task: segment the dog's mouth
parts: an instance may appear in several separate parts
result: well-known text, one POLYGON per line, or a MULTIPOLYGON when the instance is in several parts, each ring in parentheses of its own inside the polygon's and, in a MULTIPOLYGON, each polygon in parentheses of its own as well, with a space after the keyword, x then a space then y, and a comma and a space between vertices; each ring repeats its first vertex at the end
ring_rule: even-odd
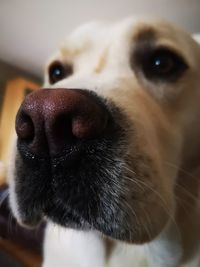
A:
POLYGON ((22 145, 18 143, 18 148, 19 154, 16 160, 16 190, 22 224, 34 225, 37 224, 45 217, 54 222, 63 226, 68 227, 84 229, 94 228, 108 235, 113 235, 117 227, 122 224, 120 214, 121 210, 120 203, 124 196, 120 188, 124 188, 119 179, 122 175, 122 167, 123 163, 113 146, 111 140, 94 141, 87 145, 72 148, 59 158, 38 158, 30 153, 28 153, 22 145), (113 218, 117 221, 112 225, 113 218))
MULTIPOLYGON (((117 240, 139 243, 148 241, 155 237, 163 228, 168 220, 168 216, 159 199, 160 193, 154 195, 155 189, 151 187, 160 187, 159 176, 151 158, 142 151, 137 145, 138 129, 133 129, 130 125, 129 120, 122 110, 118 108, 111 102, 105 101, 96 107, 96 99, 92 99, 93 110, 96 115, 106 114, 106 127, 98 128, 104 124, 105 120, 99 120, 98 116, 94 116, 86 103, 78 102, 78 106, 72 110, 66 110, 64 105, 57 107, 52 96, 59 94, 59 105, 65 95, 66 89, 60 90, 56 89, 56 93, 52 90, 48 91, 42 90, 35 95, 36 103, 33 97, 29 98, 30 108, 26 101, 17 118, 18 137, 15 164, 14 181, 11 185, 11 196, 10 200, 13 211, 19 222, 29 226, 34 226, 46 219, 64 227, 86 230, 92 229, 117 240), (64 139, 62 133, 58 138, 57 134, 61 130, 69 132, 69 124, 65 127, 65 118, 70 119, 71 133, 76 137, 73 141, 64 139), (153 180, 153 174, 158 182, 144 187, 146 180, 153 180), (134 148, 129 146, 130 140, 130 134, 135 136, 134 148), (148 228, 146 224, 146 214, 149 214, 149 207, 153 207, 148 218, 148 228), (62 111, 67 112, 67 116, 59 116, 62 111), (47 105, 45 112, 42 108, 47 105), (104 112, 100 111, 103 106, 104 112), (70 117, 72 112, 74 117, 70 117), (58 115, 61 120, 57 120, 58 115), (60 122, 55 124, 55 120, 60 122), (134 149, 134 153, 129 152, 134 149)), ((70 107, 74 107, 77 101, 74 96, 86 102, 90 101, 90 95, 80 92, 69 91, 67 100, 71 98, 70 107)), ((173 205, 171 196, 165 195, 166 202, 169 202, 169 208, 173 205)))
POLYGON ((122 206, 124 197, 123 182, 123 160, 126 149, 124 127, 115 121, 126 123, 122 114, 118 109, 112 109, 112 118, 104 134, 100 137, 78 142, 72 146, 66 146, 57 157, 52 157, 51 155, 39 156, 32 153, 29 149, 25 141, 18 139, 17 148, 15 179, 15 189, 18 205, 19 220, 24 224, 33 226, 37 224, 45 218, 65 227, 69 227, 79 229, 94 229, 114 238, 121 239, 128 234, 128 230, 123 227, 127 218, 122 206), (117 121, 114 117, 117 116, 117 121))

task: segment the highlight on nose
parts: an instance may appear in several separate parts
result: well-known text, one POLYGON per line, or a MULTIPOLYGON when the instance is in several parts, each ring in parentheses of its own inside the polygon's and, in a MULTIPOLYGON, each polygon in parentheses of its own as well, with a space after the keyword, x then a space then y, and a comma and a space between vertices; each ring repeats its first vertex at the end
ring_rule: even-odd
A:
POLYGON ((103 105, 101 105, 95 97, 85 90, 77 89, 43 89, 32 93, 27 96, 19 109, 16 119, 16 130, 19 141, 26 143, 31 152, 39 155, 42 154, 50 154, 50 156, 57 156, 64 148, 72 146, 78 141, 83 142, 86 140, 97 138, 102 134, 106 126, 107 117, 107 113, 103 105))

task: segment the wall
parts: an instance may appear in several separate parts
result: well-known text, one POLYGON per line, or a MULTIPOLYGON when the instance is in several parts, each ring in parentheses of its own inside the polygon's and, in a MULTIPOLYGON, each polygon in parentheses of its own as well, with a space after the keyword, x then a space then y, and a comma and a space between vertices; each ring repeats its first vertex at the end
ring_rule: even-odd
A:
POLYGON ((162 17, 177 24, 191 32, 200 32, 200 0, 108 0, 81 0, 61 0, 57 1, 53 0, 20 0, 16 1, 10 0, 0 0, 0 59, 10 63, 21 67, 26 70, 33 72, 42 77, 44 65, 49 58, 63 41, 66 35, 79 25, 92 20, 118 20, 128 16, 138 15, 162 17))
MULTIPOLYGON (((20 76, 21 77, 23 77, 32 81, 40 84, 42 81, 38 77, 33 75, 18 68, 6 63, 2 61, 0 61, 0 106, 1 108, 1 105, 4 93, 4 89, 7 81, 10 80, 14 79, 20 76)), ((0 108, 0 113, 1 113, 1 109, 0 108)))

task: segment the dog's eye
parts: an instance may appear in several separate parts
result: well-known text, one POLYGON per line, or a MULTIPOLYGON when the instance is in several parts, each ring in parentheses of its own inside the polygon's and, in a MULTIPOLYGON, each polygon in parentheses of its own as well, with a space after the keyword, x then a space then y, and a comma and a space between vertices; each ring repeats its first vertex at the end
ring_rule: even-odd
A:
POLYGON ((176 53, 164 48, 156 50, 145 56, 143 58, 142 66, 143 72, 148 79, 157 80, 167 80, 171 81, 175 80, 180 77, 181 74, 186 70, 187 66, 187 65, 181 56, 177 55, 176 53))
POLYGON ((49 68, 49 79, 51 84, 53 84, 65 78, 73 73, 73 70, 71 65, 64 65, 61 63, 56 61, 51 64, 49 68))

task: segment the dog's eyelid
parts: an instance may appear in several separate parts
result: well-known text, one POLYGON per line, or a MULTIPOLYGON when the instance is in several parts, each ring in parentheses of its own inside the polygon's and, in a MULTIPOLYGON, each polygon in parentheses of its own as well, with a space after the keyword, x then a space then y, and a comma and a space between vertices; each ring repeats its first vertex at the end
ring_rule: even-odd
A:
POLYGON ((189 64, 184 55, 180 53, 181 52, 176 49, 168 46, 163 45, 159 45, 155 47, 152 52, 155 52, 160 51, 170 53, 176 57, 179 58, 180 61, 188 67, 189 67, 189 64))
POLYGON ((189 67, 189 64, 185 58, 180 52, 175 49, 165 45, 160 45, 152 44, 145 42, 136 47, 132 52, 130 62, 132 69, 139 73, 141 72, 148 80, 155 81, 161 81, 172 82, 178 80, 182 75, 189 67))
POLYGON ((64 63, 58 60, 55 60, 50 64, 48 68, 48 72, 49 80, 50 84, 53 84, 73 74, 73 65, 69 63, 64 63))

